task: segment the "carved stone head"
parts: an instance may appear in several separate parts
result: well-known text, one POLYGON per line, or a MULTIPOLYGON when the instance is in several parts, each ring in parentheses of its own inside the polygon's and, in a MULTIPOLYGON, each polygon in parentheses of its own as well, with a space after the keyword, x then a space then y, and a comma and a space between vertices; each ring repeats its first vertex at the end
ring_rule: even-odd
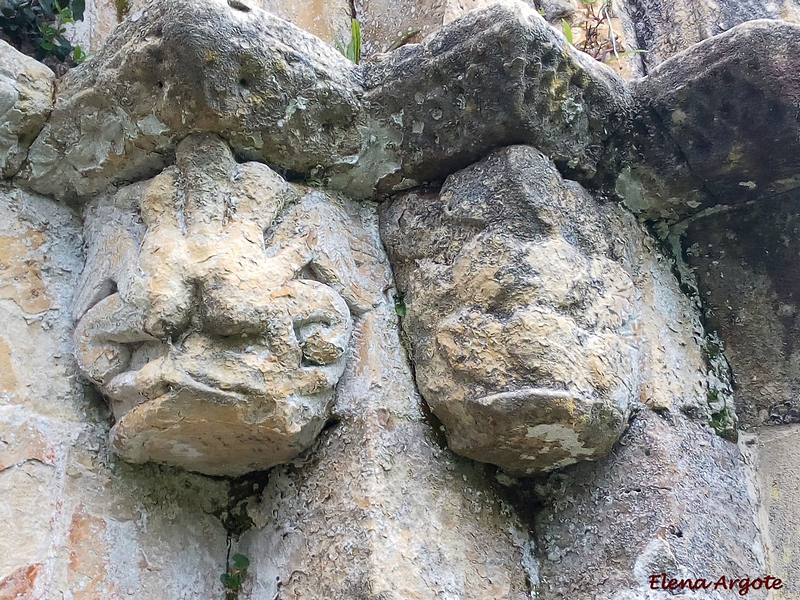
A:
POLYGON ((637 396, 636 349, 633 338, 635 288, 616 253, 612 226, 594 199, 577 184, 563 179, 548 158, 529 146, 506 148, 448 178, 438 196, 411 193, 393 202, 383 215, 382 230, 408 310, 404 326, 414 344, 413 352, 420 391, 444 426, 451 449, 465 456, 500 466, 516 476, 540 473, 607 454, 624 429, 632 400, 637 396))
POLYGON ((81 370, 110 400, 116 422, 111 432, 112 450, 131 462, 158 461, 213 475, 236 475, 285 462, 309 447, 328 419, 335 386, 343 372, 352 326, 352 315, 370 307, 349 252, 344 215, 320 192, 303 193, 261 163, 237 164, 225 142, 210 134, 186 138, 177 148, 176 164, 154 178, 98 198, 85 209, 88 259, 76 302, 76 352, 81 370))

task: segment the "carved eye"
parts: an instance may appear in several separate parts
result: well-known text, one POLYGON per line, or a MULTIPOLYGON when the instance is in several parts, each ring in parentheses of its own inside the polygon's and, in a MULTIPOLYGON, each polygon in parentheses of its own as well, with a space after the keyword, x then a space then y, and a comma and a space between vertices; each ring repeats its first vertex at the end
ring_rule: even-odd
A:
POLYGON ((228 0, 228 4, 230 7, 243 12, 250 12, 251 8, 243 2, 239 0, 228 0))
POLYGON ((118 293, 117 282, 111 278, 107 278, 96 281, 80 290, 79 296, 76 300, 75 308, 76 310, 75 317, 76 321, 83 317, 86 313, 103 300, 108 297, 118 293))

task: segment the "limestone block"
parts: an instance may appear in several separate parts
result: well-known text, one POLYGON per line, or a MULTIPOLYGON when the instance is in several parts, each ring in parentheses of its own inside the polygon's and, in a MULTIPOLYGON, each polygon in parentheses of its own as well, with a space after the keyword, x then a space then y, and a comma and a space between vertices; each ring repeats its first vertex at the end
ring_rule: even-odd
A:
POLYGON ((631 328, 635 319, 633 282, 614 255, 606 221, 590 196, 576 184, 564 181, 546 157, 530 147, 516 146, 502 151, 448 178, 437 199, 411 193, 397 200, 383 213, 383 234, 409 309, 403 325, 411 340, 420 392, 447 429, 448 443, 459 454, 498 465, 515 475, 539 473, 605 455, 621 434, 639 386, 633 365, 638 361, 631 328))
POLYGON ((623 80, 607 67, 574 48, 531 7, 521 2, 499 2, 483 10, 475 10, 444 26, 420 44, 405 46, 390 54, 381 56, 361 66, 370 128, 353 171, 331 177, 332 185, 358 195, 365 195, 364 182, 377 182, 378 190, 387 192, 408 189, 421 182, 437 181, 479 159, 495 147, 516 143, 529 143, 541 149, 567 173, 578 180, 602 182, 612 167, 616 134, 628 115, 630 99, 623 80))
MULTIPOLYGON (((758 506, 754 487, 739 447, 677 413, 667 417, 645 410, 635 416, 615 451, 602 461, 581 463, 529 488, 531 495, 523 497, 523 503, 540 502, 535 518, 536 546, 541 554, 539 597, 549 600, 659 600, 671 596, 670 590, 651 589, 649 576, 666 572, 668 578, 704 578, 714 582, 724 575, 728 578, 778 576, 767 563, 762 538, 754 518, 758 506)), ((738 595, 738 590, 709 589, 695 592, 683 589, 684 596, 723 600, 738 595)), ((745 597, 763 599, 768 597, 763 587, 749 590, 745 597)))
POLYGON ((72 321, 69 309, 82 266, 80 219, 75 211, 46 199, 5 186, 0 186, 0 329, 0 405, 19 405, 43 415, 73 421, 81 419, 83 415, 82 403, 76 399, 81 388, 76 381, 77 371, 71 355, 71 335, 72 321))
POLYGON ((765 2, 758 0, 621 0, 618 5, 630 18, 633 23, 636 38, 641 48, 648 51, 640 57, 646 67, 646 72, 655 68, 658 64, 698 42, 726 31, 747 21, 762 19, 781 19, 796 23, 800 21, 800 4, 795 0, 780 0, 765 2))
POLYGON ((124 17, 123 9, 127 9, 128 14, 140 9, 145 4, 145 0, 86 0, 83 19, 66 26, 67 31, 65 35, 74 45, 78 45, 88 55, 95 55, 100 49, 104 41, 124 17))
POLYGON ((356 328, 353 357, 337 393, 336 425, 325 430, 313 451, 273 471, 261 499, 247 510, 256 525, 242 537, 239 547, 251 560, 251 596, 255 598, 382 598, 389 600, 456 598, 528 599, 537 583, 537 562, 528 532, 511 507, 492 487, 491 468, 456 456, 442 445, 438 432, 426 424, 408 364, 404 360, 391 301, 384 301, 381 307, 365 315, 356 328))
MULTIPOLYGON (((296 0, 248 0, 245 4, 253 8, 260 8, 289 22, 331 44, 337 36, 343 38, 350 31, 350 5, 344 0, 332 0, 308 2, 300 2, 296 0)), ((67 36, 74 44, 78 44, 88 54, 95 54, 100 51, 105 40, 119 23, 127 16, 134 15, 147 4, 147 0, 125 0, 124 3, 118 0, 87 0, 83 20, 67 26, 67 36), (120 13, 120 8, 126 8, 128 12, 120 13)))
POLYGON ((253 6, 257 6, 287 21, 319 38, 330 45, 334 45, 337 38, 347 43, 350 33, 350 16, 352 11, 350 2, 346 0, 314 0, 310 2, 301 0, 250 0, 253 6))
POLYGON ((39 192, 67 199, 95 194, 113 182, 143 180, 164 167, 177 141, 194 129, 219 133, 240 155, 325 180, 333 187, 360 197, 411 186, 414 181, 440 180, 501 144, 533 142, 576 178, 601 183, 616 172, 614 146, 631 104, 624 82, 613 71, 573 48, 527 4, 511 1, 473 12, 443 27, 423 44, 409 46, 357 69, 327 44, 277 18, 237 2, 181 0, 169 3, 153 2, 120 25, 95 59, 69 72, 60 86, 53 115, 35 144, 20 182, 39 192))
POLYGON ((797 78, 790 75, 797 70, 796 59, 800 52, 800 26, 777 21, 759 20, 746 23, 696 45, 666 61, 633 86, 637 115, 634 121, 634 144, 640 152, 631 169, 623 174, 617 187, 629 206, 646 218, 677 220, 716 205, 741 205, 751 201, 769 200, 798 188, 796 159, 798 140, 795 100, 800 94, 797 78))
MULTIPOLYGON (((4 499, 0 506, 0 516, 3 520, 0 529, 0 580, 11 575, 15 570, 46 561, 53 541, 49 525, 57 514, 56 498, 52 492, 58 483, 58 473, 52 460, 37 454, 33 448, 19 448, 17 460, 11 464, 3 464, 0 470, 0 493, 4 499)), ((5 413, 0 418, 0 438, 6 445, 16 442, 14 436, 22 432, 12 430, 13 424, 5 413)))
POLYGON ((9 178, 16 174, 27 154, 30 145, 42 129, 52 108, 54 74, 46 66, 19 52, 4 41, 0 40, 0 177, 9 178))
POLYGON ((690 219, 673 227, 672 235, 681 240, 684 258, 693 272, 698 290, 704 301, 709 328, 716 330, 724 343, 724 350, 733 371, 737 412, 746 426, 800 422, 800 350, 795 344, 800 328, 797 315, 800 296, 800 277, 796 259, 799 251, 797 238, 800 216, 797 206, 798 192, 793 192, 775 200, 716 211, 690 219))
POLYGON ((189 136, 178 147, 176 164, 152 180, 100 198, 87 209, 89 257, 76 302, 76 343, 79 368, 109 397, 117 422, 111 434, 114 451, 134 462, 154 460, 210 474, 240 474, 286 462, 310 445, 328 418, 334 388, 343 371, 352 328, 352 316, 369 310, 376 296, 357 268, 352 247, 359 245, 345 217, 326 194, 293 188, 262 163, 237 164, 227 144, 214 135, 189 136))
POLYGON ((86 448, 91 443, 100 444, 100 437, 93 435, 82 437, 71 454, 61 495, 62 509, 56 530, 60 537, 53 556, 47 597, 64 595, 78 600, 144 598, 215 598, 224 596, 218 575, 224 571, 226 533, 217 516, 227 504, 228 482, 148 465, 133 468, 121 462, 113 468, 102 458, 106 454, 101 445, 93 452, 86 448))
POLYGON ((70 71, 60 83, 54 113, 31 153, 26 178, 34 189, 59 197, 84 196, 98 192, 114 181, 134 181, 152 177, 166 165, 177 141, 193 130, 216 132, 228 139, 240 155, 306 173, 321 164, 329 166, 354 162, 361 139, 355 126, 360 107, 352 64, 328 44, 270 14, 237 1, 213 0, 207 1, 183 0, 171 2, 152 1, 117 27, 94 59, 70 71))

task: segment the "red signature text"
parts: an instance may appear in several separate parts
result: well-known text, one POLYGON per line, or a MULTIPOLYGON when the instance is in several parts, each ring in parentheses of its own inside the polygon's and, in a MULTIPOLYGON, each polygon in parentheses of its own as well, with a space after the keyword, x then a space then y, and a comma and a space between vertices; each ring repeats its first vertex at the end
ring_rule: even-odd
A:
POLYGON ((682 579, 668 578, 666 573, 650 574, 649 579, 650 589, 656 590, 660 589, 667 590, 687 589, 692 590, 736 590, 741 597, 747 595, 750 590, 769 589, 781 589, 783 585, 782 579, 767 575, 755 578, 743 577, 738 578, 722 576, 716 579, 696 578, 686 578, 682 579))

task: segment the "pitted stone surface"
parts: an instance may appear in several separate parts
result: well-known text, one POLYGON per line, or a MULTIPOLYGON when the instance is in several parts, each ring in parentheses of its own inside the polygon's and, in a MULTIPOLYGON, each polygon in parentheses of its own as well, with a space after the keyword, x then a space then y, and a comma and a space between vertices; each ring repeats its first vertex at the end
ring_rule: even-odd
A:
POLYGON ((439 180, 482 157, 493 148, 516 143, 529 143, 541 149, 564 170, 585 181, 601 182, 613 171, 615 137, 628 116, 630 100, 624 81, 610 69, 574 48, 526 3, 506 1, 472 12, 448 24, 420 44, 407 46, 363 65, 361 71, 366 89, 365 100, 374 137, 364 149, 353 172, 332 180, 336 182, 372 166, 371 161, 381 158, 383 172, 377 173, 379 191, 403 190, 420 181, 439 180))
POLYGON ((54 74, 45 66, 31 58, 22 54, 0 39, 0 177, 5 178, 12 177, 19 169, 27 154, 30 145, 42 129, 52 108, 54 74))
POLYGON ((76 304, 76 344, 79 368, 109 397, 117 422, 111 434, 114 451, 134 462, 153 460, 211 474, 240 474, 287 461, 309 446, 327 420, 334 387, 343 371, 352 327, 351 311, 359 314, 371 308, 371 290, 356 267, 345 217, 323 193, 310 193, 304 197, 268 168, 258 163, 236 164, 226 144, 213 135, 187 137, 178 147, 177 164, 154 179, 104 197, 87 208, 89 258, 76 304))
POLYGON ((800 93, 797 58, 800 54, 800 26, 779 21, 759 20, 746 23, 670 58, 633 86, 637 116, 634 122, 634 143, 640 154, 630 170, 624 173, 617 187, 628 205, 644 218, 675 221, 717 205, 741 205, 751 201, 769 201, 800 186, 796 157, 800 148, 796 106, 800 93))
POLYGON ((737 411, 744 425, 750 427, 768 424, 800 423, 800 350, 796 343, 800 329, 798 314, 800 299, 800 268, 798 264, 800 223, 797 191, 768 202, 740 206, 714 212, 681 222, 673 227, 672 234, 680 238, 685 262, 693 270, 699 292, 704 301, 706 322, 709 328, 717 331, 734 374, 737 411))
MULTIPOLYGON (((88 264, 75 304, 79 366, 109 398, 116 420, 111 447, 133 462, 156 460, 215 475, 234 475, 288 461, 271 473, 263 499, 247 501, 254 525, 239 547, 252 558, 248 592, 260 596, 420 598, 645 598, 651 570, 700 576, 710 563, 755 574, 764 567, 740 450, 715 433, 736 433, 726 361, 706 338, 695 299, 683 294, 655 240, 623 209, 562 176, 595 186, 616 175, 628 141, 628 84, 573 50, 528 7, 509 1, 453 23, 423 42, 356 68, 318 41, 238 0, 152 2, 117 31, 108 48, 62 81, 56 109, 16 184, 88 203, 84 211, 88 264), (450 177, 441 191, 421 187, 384 210, 384 232, 408 310, 402 321, 421 390, 443 422, 452 448, 520 475, 560 469, 540 479, 533 535, 501 498, 526 493, 527 484, 452 454, 426 422, 394 328, 390 277, 376 233, 375 206, 287 183, 276 172, 364 197, 450 177)), ((0 401, 16 405, 0 409, 0 486, 13 501, 2 520, 16 543, 0 552, 0 592, 81 597, 221 597, 225 532, 211 514, 226 515, 227 482, 154 465, 113 464, 106 440, 111 419, 90 390, 84 399, 71 353, 66 306, 82 243, 73 209, 15 190, 2 213, 51 205, 70 222, 35 218, 3 221, 0 276, 0 309, 8 318, 0 335, 0 401), (36 526, 17 535, 13 518, 20 513, 36 526), (33 407, 70 420, 28 417, 33 407)), ((753 120, 769 123, 771 60, 789 70, 793 34, 783 27, 754 56, 765 61, 768 78, 747 72, 722 81, 730 65, 745 68, 755 24, 708 43, 712 49, 733 39, 717 63, 686 54, 704 72, 679 80, 674 65, 638 84, 637 158, 619 188, 644 186, 644 202, 627 201, 644 217, 676 219, 722 202, 714 193, 762 186, 762 180, 733 181, 720 163, 730 128, 752 133, 745 114, 725 115, 724 99, 710 98, 711 117, 685 93, 710 94, 716 80, 732 96, 742 90, 768 106, 753 108, 753 120), (658 111, 676 106, 697 121, 664 124, 658 111), (702 140, 720 142, 706 157, 702 140)), ((792 141, 786 133, 747 142, 742 163, 780 143, 792 141)), ((764 182, 791 171, 790 161, 756 171, 764 182)), ((794 308, 787 301, 777 313, 792 333, 794 308)), ((718 257, 702 257, 710 273, 718 257)))
POLYGON ((20 183, 39 192, 66 199, 85 198, 114 183, 146 179, 168 164, 177 142, 193 130, 213 132, 225 138, 240 156, 266 162, 297 174, 315 177, 358 198, 412 186, 414 182, 442 179, 501 145, 523 142, 535 144, 578 179, 600 184, 616 173, 614 150, 631 106, 625 82, 610 69, 573 48, 528 5, 511 0, 469 14, 443 27, 420 45, 411 45, 356 68, 328 45, 297 28, 258 9, 237 9, 220 0, 202 3, 180 0, 171 3, 153 1, 118 27, 95 59, 69 72, 59 87, 53 115, 32 149, 20 183))

